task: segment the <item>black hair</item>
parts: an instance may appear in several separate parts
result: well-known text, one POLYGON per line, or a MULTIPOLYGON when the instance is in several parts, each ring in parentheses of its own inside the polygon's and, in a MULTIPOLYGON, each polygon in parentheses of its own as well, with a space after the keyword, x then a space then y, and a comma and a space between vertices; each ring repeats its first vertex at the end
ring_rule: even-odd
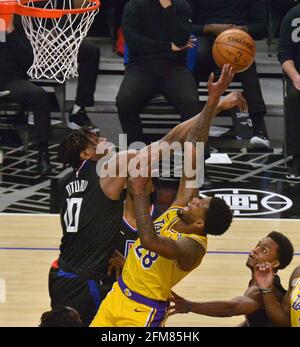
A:
POLYGON ((294 251, 294 250, 293 246, 291 242, 286 236, 281 233, 276 231, 272 231, 267 237, 271 238, 278 246, 278 260, 280 261, 280 265, 277 269, 283 269, 288 266, 291 262, 293 257, 294 251))
POLYGON ((81 327, 83 326, 83 322, 82 322, 78 313, 75 309, 69 307, 63 306, 57 306, 50 311, 44 312, 41 317, 41 322, 39 326, 42 327, 81 327))
POLYGON ((212 197, 210 202, 209 207, 206 213, 205 220, 205 233, 213 235, 222 235, 228 229, 231 224, 233 218, 233 214, 229 207, 224 200, 216 197, 212 197))
POLYGON ((81 163, 80 154, 83 151, 87 148, 89 143, 90 143, 89 136, 92 134, 90 130, 85 128, 74 130, 64 138, 62 142, 59 147, 58 154, 61 161, 65 168, 69 166, 75 169, 79 168, 81 163))

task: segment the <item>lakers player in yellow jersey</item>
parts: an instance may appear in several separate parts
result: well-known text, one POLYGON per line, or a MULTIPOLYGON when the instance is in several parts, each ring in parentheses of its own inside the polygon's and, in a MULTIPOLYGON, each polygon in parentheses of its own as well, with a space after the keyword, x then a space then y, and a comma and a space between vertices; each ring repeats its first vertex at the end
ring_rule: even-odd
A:
POLYGON ((295 269, 292 274, 289 281, 289 288, 280 304, 273 292, 272 282, 273 280, 273 271, 271 263, 264 263, 257 266, 255 272, 255 278, 258 284, 261 288, 261 292, 265 294, 263 295, 265 310, 274 326, 283 327, 300 327, 300 265, 295 269))
MULTIPOLYGON (((134 200, 134 208, 139 238, 130 250, 121 275, 106 298, 102 303, 91 325, 103 327, 155 327, 162 326, 166 318, 169 304, 168 299, 171 294, 171 288, 179 282, 200 264, 207 248, 207 234, 222 235, 229 227, 232 220, 232 212, 223 200, 216 198, 199 199, 199 188, 190 188, 189 179, 183 175, 175 201, 170 208, 153 222, 149 214, 149 198, 145 192, 145 188, 150 178, 136 177, 129 178, 128 184, 131 188, 134 200)), ((208 136, 210 124, 220 97, 227 88, 233 76, 231 69, 227 72, 223 70, 221 77, 217 83, 213 83, 213 74, 208 83, 209 96, 208 101, 199 118, 187 135, 187 140, 192 147, 191 161, 194 165, 196 155, 195 146, 197 142, 206 143, 208 136)))

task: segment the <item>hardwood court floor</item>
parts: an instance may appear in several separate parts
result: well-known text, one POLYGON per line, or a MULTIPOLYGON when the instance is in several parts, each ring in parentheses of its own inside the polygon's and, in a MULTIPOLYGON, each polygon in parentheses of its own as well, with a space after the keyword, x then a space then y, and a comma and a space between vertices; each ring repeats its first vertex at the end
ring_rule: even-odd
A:
MULTIPOLYGON (((57 256, 61 233, 58 215, 8 215, 2 214, 0 220, 0 326, 4 327, 17 326, 37 326, 42 312, 49 310, 49 301, 47 285, 48 271, 51 263, 57 256)), ((280 273, 285 288, 292 270, 295 266, 300 264, 300 220, 264 220, 253 219, 249 220, 235 220, 230 230, 223 237, 209 238, 208 252, 200 266, 173 289, 179 294, 193 300, 205 300, 228 299, 243 294, 250 278, 250 273, 245 264, 249 251, 256 245, 257 241, 265 236, 272 230, 276 230, 286 234, 293 242, 296 254, 291 265, 280 273)), ((215 318, 192 314, 172 316, 167 322, 167 326, 195 326, 199 327, 210 326, 235 326, 242 321, 244 317, 222 318, 215 318)))

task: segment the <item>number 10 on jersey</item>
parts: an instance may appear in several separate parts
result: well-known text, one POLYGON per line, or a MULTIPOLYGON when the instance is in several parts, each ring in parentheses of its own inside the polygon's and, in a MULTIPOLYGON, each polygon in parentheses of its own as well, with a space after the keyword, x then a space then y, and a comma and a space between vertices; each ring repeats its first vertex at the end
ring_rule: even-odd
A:
POLYGON ((66 199, 67 203, 67 207, 66 211, 64 215, 64 220, 66 227, 66 231, 72 233, 76 233, 78 230, 79 218, 82 201, 82 198, 68 198, 70 199, 66 199))

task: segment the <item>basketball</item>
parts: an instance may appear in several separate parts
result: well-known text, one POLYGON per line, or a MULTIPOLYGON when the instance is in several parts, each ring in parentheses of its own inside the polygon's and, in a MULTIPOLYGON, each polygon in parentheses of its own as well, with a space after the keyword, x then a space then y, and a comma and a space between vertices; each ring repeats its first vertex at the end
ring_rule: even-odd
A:
POLYGON ((215 63, 221 68, 222 68, 224 64, 230 64, 233 68, 234 72, 238 73, 247 70, 252 64, 255 58, 256 52, 256 47, 255 42, 251 36, 243 30, 237 29, 228 29, 217 36, 214 42, 212 52, 215 63))

